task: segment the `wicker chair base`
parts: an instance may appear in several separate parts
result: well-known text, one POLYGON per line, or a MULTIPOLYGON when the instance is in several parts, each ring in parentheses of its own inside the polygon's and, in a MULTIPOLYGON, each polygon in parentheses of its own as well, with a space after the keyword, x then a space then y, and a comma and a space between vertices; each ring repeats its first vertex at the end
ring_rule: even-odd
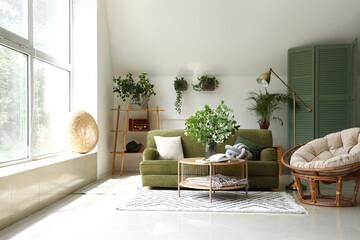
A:
POLYGON ((305 142, 292 148, 285 152, 281 160, 284 165, 293 171, 292 175, 296 184, 300 202, 307 204, 319 206, 342 207, 355 206, 358 191, 360 184, 360 162, 338 167, 318 169, 306 169, 292 166, 289 164, 291 156, 297 149, 306 144, 305 142), (337 185, 335 195, 323 195, 320 191, 320 182, 327 184, 332 183, 336 183, 337 185), (342 195, 343 182, 347 182, 348 181, 356 181, 352 197, 351 198, 347 198, 342 195), (309 183, 310 195, 305 195, 301 186, 301 179, 306 179, 309 183), (328 201, 333 199, 334 202, 328 201))
POLYGON ((341 207, 356 206, 356 201, 357 195, 360 183, 360 176, 347 176, 343 177, 329 176, 311 176, 297 173, 293 173, 293 177, 296 184, 299 197, 299 199, 302 203, 319 206, 341 207), (320 189, 320 182, 329 183, 337 183, 336 191, 336 195, 325 195, 321 194, 320 189), (351 181, 356 179, 356 184, 354 188, 353 194, 351 198, 347 198, 342 195, 342 188, 343 182, 347 181, 351 181), (301 183, 300 179, 306 179, 309 183, 310 195, 305 195, 301 187, 301 183), (334 202, 329 202, 328 199, 332 200, 333 198, 334 202))

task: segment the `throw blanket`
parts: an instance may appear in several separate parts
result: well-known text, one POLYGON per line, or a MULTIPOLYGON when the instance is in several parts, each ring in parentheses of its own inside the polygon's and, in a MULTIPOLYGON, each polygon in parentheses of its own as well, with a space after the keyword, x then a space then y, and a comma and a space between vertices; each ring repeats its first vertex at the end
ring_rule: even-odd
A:
MULTIPOLYGON (((232 186, 236 186, 245 184, 247 185, 248 184, 248 180, 247 179, 243 179, 233 176, 225 176, 221 174, 217 174, 212 176, 212 187, 214 188, 218 188, 232 186)), ((201 177, 197 177, 187 178, 185 182, 191 184, 196 185, 205 186, 209 187, 210 185, 210 181, 209 176, 205 176, 201 177)))
POLYGON ((242 159, 246 160, 250 160, 252 157, 252 155, 247 146, 241 143, 235 145, 234 146, 228 145, 225 146, 226 152, 226 157, 231 158, 242 159))

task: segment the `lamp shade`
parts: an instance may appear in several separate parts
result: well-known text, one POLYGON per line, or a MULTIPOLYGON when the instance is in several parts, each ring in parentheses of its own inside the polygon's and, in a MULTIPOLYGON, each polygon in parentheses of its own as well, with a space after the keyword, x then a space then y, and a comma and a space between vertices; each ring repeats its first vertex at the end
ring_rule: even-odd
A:
POLYGON ((270 70, 266 72, 261 75, 257 78, 257 82, 261 85, 265 87, 267 87, 269 84, 270 82, 271 72, 270 70))

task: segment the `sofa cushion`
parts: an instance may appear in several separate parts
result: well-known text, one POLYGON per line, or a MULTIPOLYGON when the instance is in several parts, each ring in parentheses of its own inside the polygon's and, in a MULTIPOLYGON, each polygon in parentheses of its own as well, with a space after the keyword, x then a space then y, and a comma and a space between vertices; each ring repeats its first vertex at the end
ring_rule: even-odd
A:
POLYGON ((154 136, 155 141, 156 143, 156 147, 159 154, 159 159, 175 160, 179 160, 184 158, 182 145, 181 142, 181 138, 180 136, 172 137, 168 137, 154 136))
MULTIPOLYGON (((143 160, 140 164, 140 173, 143 175, 178 175, 178 160, 143 160)), ((278 163, 273 161, 249 161, 248 164, 249 169, 248 174, 254 176, 278 176, 278 163)), ((200 166, 191 166, 195 174, 199 172, 204 172, 204 169, 208 169, 208 166, 204 165, 200 166)), ((230 169, 226 166, 217 166, 217 171, 225 173, 230 169)), ((188 171, 192 171, 189 168, 188 171)))
POLYGON ((352 128, 338 132, 330 134, 322 138, 319 138, 309 142, 295 151, 291 158, 290 163, 292 166, 297 167, 310 169, 323 168, 336 167, 343 166, 355 163, 360 162, 360 128, 352 128))
POLYGON ((178 173, 178 161, 176 160, 143 160, 140 164, 140 172, 143 176, 145 174, 156 175, 177 175, 178 173))
POLYGON ((244 138, 240 136, 238 136, 236 141, 235 144, 241 143, 247 146, 248 146, 250 153, 251 151, 252 156, 251 160, 260 160, 260 152, 266 147, 262 145, 249 140, 244 138))
POLYGON ((153 130, 148 133, 147 138, 147 147, 154 148, 156 148, 156 145, 154 137, 155 136, 169 137, 180 136, 183 149, 183 153, 185 158, 196 157, 204 157, 205 155, 205 146, 200 143, 197 142, 189 136, 185 136, 184 134, 184 130, 176 129, 174 130, 153 130))

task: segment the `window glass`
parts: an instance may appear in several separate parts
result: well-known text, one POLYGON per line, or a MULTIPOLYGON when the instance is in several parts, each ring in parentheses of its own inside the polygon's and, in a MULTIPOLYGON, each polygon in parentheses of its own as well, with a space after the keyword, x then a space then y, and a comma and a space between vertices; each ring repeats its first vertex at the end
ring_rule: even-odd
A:
POLYGON ((33 0, 33 14, 34 22, 33 26, 34 30, 34 46, 35 48, 61 60, 69 63, 69 5, 69 1, 63 0, 33 0))
POLYGON ((4 28, 24 38, 28 39, 28 0, 0 0, 0 27, 4 28))
POLYGON ((0 45, 0 163, 17 159, 27 158, 28 154, 27 147, 28 143, 27 116, 27 55, 18 52, 4 46, 0 45))
POLYGON ((34 91, 33 114, 33 131, 34 155, 36 156, 68 150, 67 139, 67 119, 70 109, 69 104, 70 96, 69 92, 70 86, 70 76, 69 72, 36 59, 34 61, 34 91))

